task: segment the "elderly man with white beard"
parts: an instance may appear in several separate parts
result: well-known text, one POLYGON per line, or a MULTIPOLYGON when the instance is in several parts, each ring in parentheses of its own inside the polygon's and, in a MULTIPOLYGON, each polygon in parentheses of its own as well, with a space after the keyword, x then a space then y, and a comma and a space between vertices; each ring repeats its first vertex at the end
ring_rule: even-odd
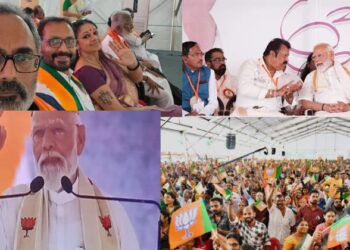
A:
POLYGON ((312 59, 316 67, 316 70, 310 73, 305 80, 305 82, 299 94, 299 102, 303 109, 316 111, 315 115, 320 116, 350 116, 350 70, 334 60, 334 52, 332 47, 328 44, 324 43, 320 43, 314 47, 312 59))
MULTIPOLYGON (((32 113, 33 126, 32 133, 34 158, 37 166, 38 174, 44 178, 44 188, 34 194, 19 198, 3 200, 0 204, 0 239, 0 249, 19 250, 63 250, 72 249, 105 250, 109 249, 122 250, 139 249, 138 241, 133 228, 123 207, 117 202, 111 202, 99 200, 80 199, 62 190, 61 183, 62 176, 67 176, 73 184, 73 191, 84 195, 103 196, 100 190, 83 172, 78 160, 83 151, 85 142, 85 127, 81 122, 78 112, 43 112, 32 113), (26 221, 33 224, 31 229, 26 228, 26 221)), ((19 185, 8 190, 5 194, 15 194, 27 192, 29 189, 28 185, 19 185)))

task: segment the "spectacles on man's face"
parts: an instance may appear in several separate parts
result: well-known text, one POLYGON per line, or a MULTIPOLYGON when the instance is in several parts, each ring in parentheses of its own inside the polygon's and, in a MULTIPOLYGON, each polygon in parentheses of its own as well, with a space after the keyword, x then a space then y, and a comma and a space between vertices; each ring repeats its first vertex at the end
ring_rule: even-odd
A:
POLYGON ((204 55, 204 53, 192 53, 194 54, 189 54, 189 56, 196 57, 203 57, 204 55))
POLYGON ((69 37, 65 39, 57 38, 53 38, 48 40, 47 42, 49 46, 53 48, 57 48, 61 47, 62 43, 64 42, 67 48, 74 48, 76 45, 76 39, 72 37, 69 37))
POLYGON ((228 59, 224 57, 221 58, 215 58, 211 60, 212 62, 217 63, 224 62, 228 59))
POLYGON ((12 60, 15 68, 18 73, 32 73, 37 71, 39 67, 40 63, 40 55, 21 53, 17 53, 19 54, 9 55, 0 55, 0 72, 2 72, 5 67, 8 60, 12 60))

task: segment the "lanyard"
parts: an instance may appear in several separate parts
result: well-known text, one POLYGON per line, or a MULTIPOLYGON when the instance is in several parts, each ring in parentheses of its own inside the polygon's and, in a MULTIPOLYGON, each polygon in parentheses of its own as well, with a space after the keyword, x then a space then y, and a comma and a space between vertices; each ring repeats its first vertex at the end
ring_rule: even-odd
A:
POLYGON ((200 68, 198 71, 197 84, 196 89, 195 91, 194 85, 187 72, 185 71, 184 70, 187 79, 197 99, 198 97, 199 90, 200 76, 200 68))
POLYGON ((268 75, 273 83, 274 83, 275 87, 278 88, 278 82, 279 78, 276 78, 276 80, 274 80, 270 73, 267 69, 265 65, 263 64, 261 65, 268 75))
POLYGON ((217 86, 217 93, 219 93, 219 91, 224 84, 224 83, 226 79, 226 75, 225 74, 221 83, 219 83, 220 78, 217 82, 219 86, 217 86))

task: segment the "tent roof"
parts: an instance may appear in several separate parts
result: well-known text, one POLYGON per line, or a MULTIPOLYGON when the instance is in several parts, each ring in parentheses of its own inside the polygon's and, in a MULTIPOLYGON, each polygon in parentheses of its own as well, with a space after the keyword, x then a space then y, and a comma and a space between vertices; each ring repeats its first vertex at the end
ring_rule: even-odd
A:
POLYGON ((249 147, 254 147, 264 146, 267 144, 283 146, 290 143, 306 138, 320 134, 337 134, 350 137, 350 119, 340 118, 298 117, 276 118, 238 118, 216 117, 212 118, 206 117, 187 117, 183 118, 161 118, 161 126, 163 131, 169 131, 178 132, 182 134, 193 135, 199 139, 206 138, 212 140, 220 140, 225 141, 227 133, 233 133, 240 136, 241 140, 236 143, 249 147))

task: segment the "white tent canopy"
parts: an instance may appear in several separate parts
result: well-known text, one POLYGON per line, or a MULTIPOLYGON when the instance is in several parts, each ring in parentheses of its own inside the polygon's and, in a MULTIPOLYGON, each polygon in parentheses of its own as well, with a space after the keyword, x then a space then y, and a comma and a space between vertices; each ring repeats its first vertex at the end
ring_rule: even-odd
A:
POLYGON ((260 158, 265 158, 282 159, 281 151, 285 151, 285 158, 298 159, 304 158, 313 159, 320 157, 330 159, 334 159, 338 156, 342 156, 346 158, 350 158, 350 153, 348 145, 350 134, 350 119, 336 118, 299 117, 287 118, 221 118, 188 117, 184 118, 161 118, 162 161, 177 160, 195 160, 209 158, 217 158, 223 160, 231 160, 263 147, 268 147, 269 154, 257 153, 253 156, 260 158), (226 134, 231 133, 236 134, 236 146, 234 150, 230 150, 226 148, 226 134), (276 154, 271 156, 271 148, 276 148, 276 154))

